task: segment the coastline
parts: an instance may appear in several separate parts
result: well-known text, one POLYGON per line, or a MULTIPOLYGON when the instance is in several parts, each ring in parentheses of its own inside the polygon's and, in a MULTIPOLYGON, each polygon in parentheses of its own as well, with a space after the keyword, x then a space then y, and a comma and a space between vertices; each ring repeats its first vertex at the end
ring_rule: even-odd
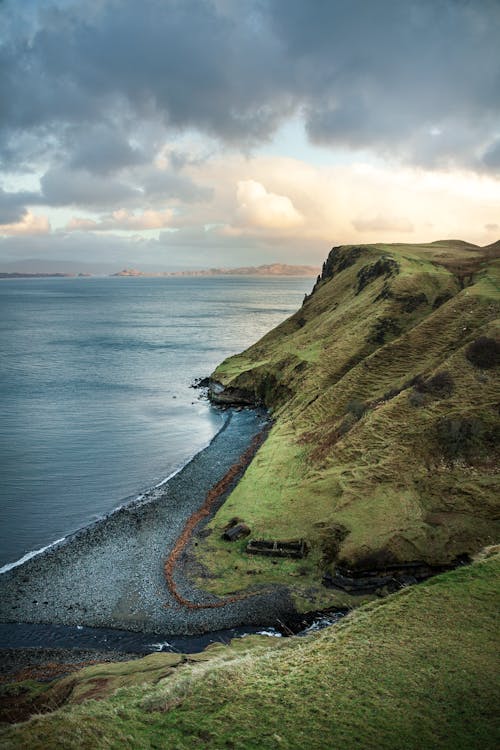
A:
POLYGON ((136 495, 125 499, 118 505, 110 511, 62 537, 51 542, 41 548, 29 551, 16 560, 6 563, 0 567, 0 581, 3 574, 22 565, 32 559, 60 545, 71 542, 74 538, 83 532, 105 521, 115 514, 126 508, 137 507, 145 503, 150 502, 157 493, 156 491, 165 486, 169 481, 183 470, 189 463, 195 459, 197 455, 205 450, 227 426, 227 419, 221 426, 217 433, 212 437, 206 445, 171 472, 165 477, 155 484, 136 495))
MULTIPOLYGON (((138 632, 187 635, 211 632, 245 624, 266 625, 294 608, 286 589, 277 588, 215 608, 186 609, 168 592, 163 573, 163 566, 186 522, 203 504, 206 494, 226 473, 269 422, 262 412, 246 409, 241 411, 230 411, 226 421, 207 447, 198 453, 183 467, 151 491, 80 531, 2 574, 0 578, 1 622, 41 623, 113 628, 138 632)), ((187 580, 182 580, 182 587, 191 600, 200 604, 214 602, 214 597, 192 588, 187 580)))

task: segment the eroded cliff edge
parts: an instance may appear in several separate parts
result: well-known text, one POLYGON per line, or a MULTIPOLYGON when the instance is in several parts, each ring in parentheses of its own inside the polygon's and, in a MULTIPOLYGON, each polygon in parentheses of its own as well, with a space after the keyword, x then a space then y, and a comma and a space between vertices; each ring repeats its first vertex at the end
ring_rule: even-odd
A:
POLYGON ((220 594, 273 581, 288 583, 300 608, 347 603, 385 586, 384 577, 416 578, 466 559, 485 545, 498 542, 498 373, 500 342, 499 243, 483 248, 459 241, 445 241, 422 245, 374 245, 333 247, 312 291, 299 311, 243 353, 224 361, 211 376, 211 397, 216 403, 263 404, 270 409, 276 424, 241 481, 199 540, 195 555, 205 570, 203 585, 220 594), (220 538, 225 526, 237 517, 250 527, 253 539, 306 539, 310 553, 302 560, 270 559, 246 554, 247 538, 229 544, 220 538))

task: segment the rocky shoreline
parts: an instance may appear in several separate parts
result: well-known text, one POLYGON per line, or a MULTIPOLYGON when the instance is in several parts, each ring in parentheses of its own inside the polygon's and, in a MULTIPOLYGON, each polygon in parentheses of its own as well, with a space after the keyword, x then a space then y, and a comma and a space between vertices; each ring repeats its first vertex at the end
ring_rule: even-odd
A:
MULTIPOLYGON (((196 455, 185 467, 162 486, 150 492, 139 501, 131 503, 92 525, 83 529, 61 544, 51 548, 0 576, 1 622, 51 623, 115 628, 139 632, 188 635, 230 628, 243 624, 270 624, 294 611, 292 600, 285 588, 276 587, 246 599, 235 600, 220 608, 185 609, 166 588, 163 567, 187 520, 203 503, 207 493, 226 473, 269 422, 264 411, 245 409, 240 411, 229 410, 225 425, 208 447, 196 455)), ((177 575, 177 588, 192 602, 207 603, 215 601, 215 597, 195 589, 182 577, 182 568, 177 575)))

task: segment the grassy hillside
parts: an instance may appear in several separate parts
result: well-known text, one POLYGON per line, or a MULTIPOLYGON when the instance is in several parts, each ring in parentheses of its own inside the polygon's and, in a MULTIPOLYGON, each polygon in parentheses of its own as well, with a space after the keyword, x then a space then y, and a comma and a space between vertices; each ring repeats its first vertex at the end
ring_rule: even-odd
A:
POLYGON ((494 553, 489 558, 445 574, 358 609, 338 624, 312 636, 278 641, 256 637, 233 642, 230 648, 218 646, 188 659, 176 654, 156 654, 135 662, 96 665, 49 685, 26 683, 5 687, 2 692, 17 693, 19 703, 38 693, 38 710, 62 707, 18 725, 0 730, 0 741, 4 749, 78 748, 82 750, 100 748, 168 748, 179 750, 197 747, 260 750, 283 747, 290 750, 342 748, 471 750, 496 748, 500 739, 495 717, 498 702, 497 625, 500 561, 494 553))
POLYGON ((222 362, 213 375, 213 397, 221 401, 263 401, 272 411, 275 423, 268 438, 232 495, 209 525, 209 535, 198 540, 195 557, 206 569, 201 584, 218 594, 278 581, 291 585, 300 608, 353 603, 353 595, 321 586, 322 576, 340 570, 382 569, 417 560, 440 566, 498 541, 498 353, 500 333, 500 243, 482 249, 457 240, 420 245, 380 245, 335 247, 324 264, 321 278, 298 312, 243 353, 222 362), (305 561, 278 561, 246 555, 246 540, 230 544, 219 539, 226 524, 235 516, 251 526, 252 538, 305 538, 312 549, 305 561), (486 339, 492 349, 486 362, 471 355, 471 344, 486 339))

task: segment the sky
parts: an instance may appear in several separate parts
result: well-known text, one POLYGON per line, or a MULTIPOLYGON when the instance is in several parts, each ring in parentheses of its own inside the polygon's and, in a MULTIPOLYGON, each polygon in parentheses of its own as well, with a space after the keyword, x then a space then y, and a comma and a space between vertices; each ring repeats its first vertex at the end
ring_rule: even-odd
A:
POLYGON ((333 245, 378 242, 421 242, 454 237, 485 245, 500 239, 500 0, 141 0, 0 0, 0 268, 27 259, 118 269, 126 266, 175 270, 281 262, 320 264, 333 245))

